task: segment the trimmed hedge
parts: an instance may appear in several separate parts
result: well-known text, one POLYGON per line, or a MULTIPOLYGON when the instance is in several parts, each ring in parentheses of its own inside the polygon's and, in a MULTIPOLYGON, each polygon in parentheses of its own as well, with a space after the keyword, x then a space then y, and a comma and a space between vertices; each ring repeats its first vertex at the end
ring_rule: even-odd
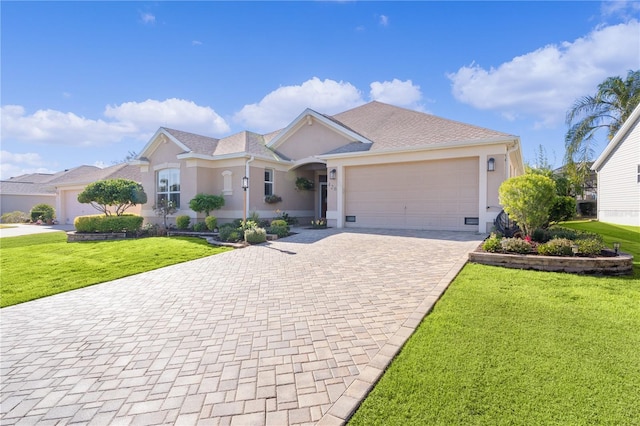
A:
POLYGON ((127 214, 119 216, 91 215, 75 217, 74 224, 77 233, 99 233, 122 232, 136 232, 140 230, 144 219, 140 216, 131 214, 127 214))
POLYGON ((175 222, 176 220, 176 227, 180 230, 186 230, 189 228, 190 224, 190 217, 187 215, 181 215, 176 217, 175 222))
POLYGON ((262 228, 251 228, 244 231, 245 240, 251 244, 257 244, 262 243, 266 241, 266 230, 262 228))
POLYGON ((289 236, 289 226, 285 220, 272 220, 268 231, 272 234, 276 234, 279 238, 283 238, 289 236))
POLYGON ((205 219, 205 223, 208 230, 212 231, 218 227, 217 224, 217 218, 214 216, 207 216, 205 219))

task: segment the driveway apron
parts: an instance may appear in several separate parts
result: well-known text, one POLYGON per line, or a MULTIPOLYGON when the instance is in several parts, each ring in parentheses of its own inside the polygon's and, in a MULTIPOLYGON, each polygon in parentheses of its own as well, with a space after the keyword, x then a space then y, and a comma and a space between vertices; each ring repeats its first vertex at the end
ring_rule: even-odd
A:
POLYGON ((465 263, 468 252, 475 248, 483 236, 472 233, 423 231, 337 230, 306 230, 285 239, 188 262, 2 309, 1 314, 1 424, 24 424, 229 424, 233 425, 344 424, 401 347, 465 263))

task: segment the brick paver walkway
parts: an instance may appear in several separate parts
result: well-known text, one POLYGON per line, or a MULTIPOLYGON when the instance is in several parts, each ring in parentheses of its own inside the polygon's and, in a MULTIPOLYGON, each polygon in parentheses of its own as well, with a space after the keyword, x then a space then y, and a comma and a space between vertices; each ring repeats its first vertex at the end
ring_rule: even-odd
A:
POLYGON ((1 310, 1 424, 24 424, 225 424, 238 425, 343 424, 464 263, 467 252, 475 248, 482 237, 472 234, 448 232, 403 232, 312 230, 266 245, 254 246, 6 308, 1 310))

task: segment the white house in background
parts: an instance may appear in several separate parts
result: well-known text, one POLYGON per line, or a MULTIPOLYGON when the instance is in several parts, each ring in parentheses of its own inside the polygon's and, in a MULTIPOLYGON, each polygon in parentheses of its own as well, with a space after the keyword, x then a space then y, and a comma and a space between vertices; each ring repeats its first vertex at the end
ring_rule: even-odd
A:
POLYGON ((624 225, 640 226, 640 105, 638 105, 593 165, 591 169, 597 171, 598 211, 598 219, 603 222, 624 225))

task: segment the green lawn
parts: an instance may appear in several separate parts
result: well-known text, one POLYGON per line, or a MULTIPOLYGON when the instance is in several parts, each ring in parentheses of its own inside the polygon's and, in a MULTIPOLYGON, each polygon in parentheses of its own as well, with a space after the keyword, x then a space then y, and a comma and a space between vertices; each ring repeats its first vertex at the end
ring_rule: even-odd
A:
MULTIPOLYGON (((425 319, 350 421, 354 425, 441 425, 557 424, 576 425, 599 424, 640 424, 640 279, 637 266, 634 277, 589 277, 566 274, 513 270, 470 263, 464 268, 434 309, 425 319)), ((583 222, 569 226, 604 233, 605 241, 620 241, 624 250, 640 258, 640 250, 633 243, 640 240, 640 231, 603 224, 583 222)))
POLYGON ((0 239, 0 308, 55 294, 139 273, 182 262, 220 253, 230 249, 211 246, 205 240, 197 238, 176 237, 148 238, 110 241, 67 243, 65 232, 54 232, 18 237, 8 237, 0 239))

